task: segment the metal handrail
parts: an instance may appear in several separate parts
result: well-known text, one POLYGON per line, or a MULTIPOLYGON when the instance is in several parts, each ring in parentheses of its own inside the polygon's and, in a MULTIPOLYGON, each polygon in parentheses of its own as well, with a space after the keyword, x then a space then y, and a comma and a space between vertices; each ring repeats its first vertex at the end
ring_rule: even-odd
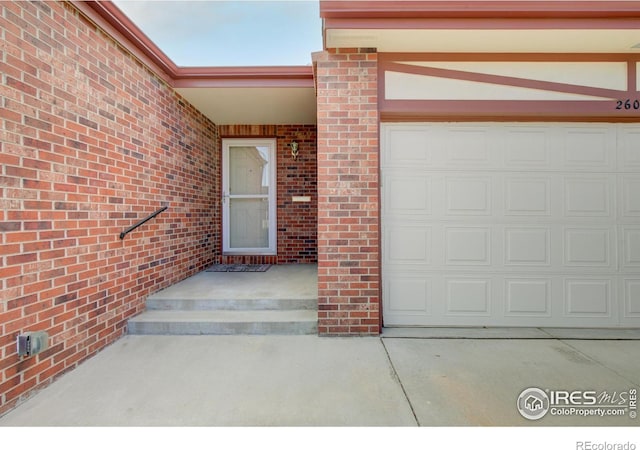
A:
POLYGON ((152 219, 162 212, 169 208, 167 207, 169 206, 164 206, 142 220, 128 228, 120 233, 120 239, 124 239, 125 236, 129 233, 134 230, 148 221, 152 219))

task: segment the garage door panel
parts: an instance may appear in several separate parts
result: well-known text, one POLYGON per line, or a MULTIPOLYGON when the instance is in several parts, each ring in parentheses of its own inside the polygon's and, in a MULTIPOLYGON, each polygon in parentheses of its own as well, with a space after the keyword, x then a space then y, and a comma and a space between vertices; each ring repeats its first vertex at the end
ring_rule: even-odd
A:
POLYGON ((385 242, 385 252, 387 262, 392 265, 431 265, 431 228, 422 226, 400 225, 391 225, 386 229, 385 242))
POLYGON ((484 316, 491 316, 491 279, 486 279, 468 278, 446 278, 446 315, 453 316, 461 315, 484 316))
POLYGON ((612 290, 613 288, 611 279, 578 278, 570 278, 565 280, 565 310, 568 317, 582 318, 583 317, 599 317, 608 318, 612 317, 612 290))
POLYGON ((618 141, 619 142, 617 156, 618 154, 618 165, 617 170, 621 172, 640 172, 640 127, 636 126, 629 127, 620 128, 618 141))
MULTIPOLYGON (((571 277, 566 276, 530 277, 524 275, 511 277, 496 275, 489 277, 463 275, 451 276, 440 271, 427 278, 420 278, 418 274, 397 274, 393 281, 385 283, 385 288, 403 301, 385 303, 385 322, 386 326, 417 325, 456 326, 520 326, 581 327, 616 326, 622 324, 617 313, 618 305, 615 299, 615 287, 610 279, 571 277)), ((640 279, 628 282, 629 292, 624 323, 636 326, 640 313, 640 305, 632 300, 640 287, 640 279)))
POLYGON ((431 280, 427 278, 397 274, 397 275, 385 283, 385 288, 394 300, 384 305, 391 314, 401 316, 426 316, 430 315, 432 299, 431 290, 431 280))
POLYGON ((496 145, 502 150, 503 154, 504 167, 513 170, 529 170, 533 169, 542 170, 547 170, 551 168, 550 130, 544 127, 513 127, 507 126, 501 133, 496 145))
POLYGON ((505 256, 504 266, 536 266, 549 268, 551 265, 551 229, 547 227, 530 228, 524 227, 506 227, 504 235, 505 239, 505 250, 503 253, 505 256))
POLYGON ((578 170, 583 169, 587 170, 608 171, 616 170, 616 132, 615 128, 607 127, 601 127, 593 125, 579 127, 569 127, 564 130, 563 154, 564 158, 565 168, 569 170, 578 170))
POLYGON ((383 125, 382 147, 383 303, 385 325, 480 326, 640 326, 640 171, 640 126, 583 124, 438 124, 383 125))
MULTIPOLYGON (((421 270, 488 271, 487 267, 499 272, 558 273, 614 273, 618 270, 615 229, 610 228, 578 227, 565 227, 559 224, 552 224, 532 227, 522 224, 495 225, 483 220, 474 225, 458 221, 440 222, 430 221, 428 226, 419 220, 412 219, 403 221, 389 220, 385 227, 384 236, 383 258, 385 267, 399 267, 406 271, 417 264, 421 270)), ((640 227, 625 227, 626 250, 623 265, 630 270, 637 270, 640 266, 640 227)))
POLYGON ((470 226, 466 227, 445 227, 446 256, 445 265, 480 265, 489 266, 491 263, 491 232, 488 227, 476 226, 477 227, 470 226))
POLYGON ((518 176, 506 176, 504 186, 505 210, 505 215, 514 216, 540 216, 547 217, 551 216, 551 177, 532 177, 527 174, 518 174, 518 176))
POLYGON ((621 206, 621 218, 640 219, 640 177, 626 175, 621 178, 621 189, 622 195, 621 206))
POLYGON ((384 145, 391 150, 383 155, 383 164, 387 167, 411 167, 416 165, 425 166, 430 165, 432 157, 431 147, 437 144, 430 127, 406 125, 408 126, 398 126, 393 129, 389 129, 384 136, 384 145))
POLYGON ((423 173, 411 173, 403 175, 392 173, 384 176, 383 183, 385 191, 384 213, 395 216, 418 215, 431 215, 432 209, 431 205, 432 197, 431 178, 423 173))
POLYGON ((544 326, 557 327, 640 326, 640 151, 640 126, 581 124, 421 124, 383 125, 382 153, 383 301, 385 325, 478 326, 544 326), (413 145, 414 150, 397 153, 386 147, 394 141, 398 145, 413 145), (406 139, 399 136, 408 131, 406 139))
POLYGON ((466 177, 453 176, 445 178, 446 200, 446 215, 476 215, 487 216, 491 214, 491 203, 492 187, 491 178, 487 177, 466 177))
POLYGON ((492 162, 498 160, 495 150, 489 144, 489 136, 490 131, 484 127, 462 126, 453 126, 446 130, 444 137, 444 142, 441 148, 444 150, 444 162, 447 167, 489 167, 493 166, 492 162))
POLYGON ((585 176, 577 177, 569 176, 564 178, 564 213, 566 217, 604 217, 613 219, 615 216, 614 199, 613 194, 615 191, 616 180, 615 176, 585 176))
POLYGON ((568 227, 564 229, 564 263, 568 268, 573 267, 595 267, 614 270, 616 269, 615 245, 616 246, 614 229, 610 228, 586 228, 568 227))
POLYGON ((631 271, 640 269, 640 224, 639 226, 629 227, 622 227, 623 243, 623 270, 627 270, 631 271))
POLYGON ((504 287, 505 297, 505 315, 515 317, 528 317, 549 318, 552 314, 551 308, 552 302, 551 278, 506 278, 504 287))
POLYGON ((624 314, 625 318, 635 319, 640 318, 640 278, 634 279, 624 279, 623 277, 622 282, 624 292, 625 306, 624 314))

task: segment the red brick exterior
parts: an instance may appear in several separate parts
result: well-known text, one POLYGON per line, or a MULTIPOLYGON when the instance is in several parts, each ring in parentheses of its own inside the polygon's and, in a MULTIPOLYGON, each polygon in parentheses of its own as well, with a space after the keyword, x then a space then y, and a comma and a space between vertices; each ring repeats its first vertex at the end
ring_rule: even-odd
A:
MULTIPOLYGON (((127 319, 143 310, 146 297, 221 260, 221 141, 218 127, 191 106, 131 54, 84 17, 68 2, 0 2, 0 95, 0 415, 22 399, 125 334, 127 319), (50 348, 37 356, 21 359, 16 354, 16 336, 24 331, 47 330, 50 348), (119 232, 166 204, 170 208, 121 240, 119 232)), ((273 262, 316 262, 316 126, 221 127, 226 136, 266 136, 278 138, 278 257, 273 262), (287 144, 294 139, 300 143, 300 156, 293 162, 287 144), (291 195, 310 195, 312 203, 291 204, 291 195)))
POLYGON ((126 320, 143 310, 146 297, 221 260, 221 137, 272 137, 278 140, 278 254, 273 263, 317 262, 316 125, 216 126, 182 98, 135 57, 78 12, 69 2, 0 2, 0 77, 0 232, 0 415, 15 406, 18 402, 126 333, 126 320), (16 337, 22 332, 35 330, 48 331, 50 348, 37 356, 20 359, 16 352, 16 337), (121 240, 118 233, 166 204, 170 208, 121 240), (293 161, 288 144, 294 140, 301 144, 298 159, 293 161), (310 203, 292 203, 291 196, 310 196, 310 203))
POLYGON ((0 289, 0 415, 36 389, 40 388, 126 333, 126 320, 143 310, 146 297, 201 270, 216 261, 221 261, 221 129, 225 137, 275 137, 278 144, 278 254, 273 263, 301 263, 317 261, 316 129, 314 125, 229 126, 217 127, 170 88, 154 73, 67 2, 0 2, 0 76, 0 289), (20 359, 15 351, 17 334, 36 330, 48 331, 50 348, 37 356, 20 359), (121 240, 118 233, 164 205, 170 208, 121 240), (289 143, 295 139, 301 146, 298 160, 291 159, 289 143), (291 196, 311 196, 310 203, 292 203, 291 196))
POLYGON ((222 125, 218 127, 221 138, 275 138, 277 143, 277 249, 277 256, 220 256, 220 262, 227 263, 239 262, 284 264, 289 263, 315 263, 317 259, 317 202, 316 125, 222 125), (299 154, 296 160, 292 159, 289 145, 293 140, 299 143, 299 154), (292 202, 292 196, 309 196, 311 201, 307 203, 292 202))
POLYGON ((2 106, 0 110, 0 231, 0 413, 7 410, 32 389, 42 386, 126 333, 126 319, 144 310, 145 296, 191 275, 211 264, 219 249, 220 216, 213 204, 218 195, 219 158, 218 135, 214 125, 67 4, 50 2, 3 2, 0 26, 2 33, 2 106), (16 354, 16 335, 30 330, 46 330, 50 335, 50 348, 39 355, 21 360, 16 354), (121 240, 118 233, 165 204, 169 209, 121 240))
POLYGON ((326 335, 358 334, 373 335, 380 333, 380 299, 379 167, 377 76, 377 53, 367 49, 341 49, 316 54, 318 103, 318 194, 319 334, 326 335))

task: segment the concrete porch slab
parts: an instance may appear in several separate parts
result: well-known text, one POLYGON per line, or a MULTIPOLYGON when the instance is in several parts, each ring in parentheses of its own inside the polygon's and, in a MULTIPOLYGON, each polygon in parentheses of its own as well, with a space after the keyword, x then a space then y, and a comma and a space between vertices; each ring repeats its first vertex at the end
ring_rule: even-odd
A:
POLYGON ((317 264, 288 264, 286 265, 273 265, 265 272, 201 272, 150 296, 148 300, 187 300, 210 299, 228 300, 255 299, 273 300, 288 299, 317 299, 317 264))
POLYGON ((128 321, 129 334, 186 335, 230 335, 234 334, 257 335, 277 334, 284 335, 317 334, 317 264, 272 265, 266 272, 202 272, 146 298, 146 311, 128 321))

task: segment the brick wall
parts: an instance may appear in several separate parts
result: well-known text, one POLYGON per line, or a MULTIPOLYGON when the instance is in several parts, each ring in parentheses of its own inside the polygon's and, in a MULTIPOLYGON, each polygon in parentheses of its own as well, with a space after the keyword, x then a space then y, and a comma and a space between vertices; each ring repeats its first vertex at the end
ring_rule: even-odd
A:
POLYGON ((317 210, 316 125, 239 125, 229 126, 221 125, 218 132, 222 138, 276 138, 277 142, 277 256, 221 256, 220 261, 225 263, 238 262, 261 263, 312 263, 317 261, 317 210), (294 140, 299 143, 299 155, 296 161, 292 159, 289 144, 294 140), (308 196, 312 199, 309 203, 292 203, 292 196, 308 196))
POLYGON ((377 54, 367 49, 341 49, 315 54, 318 101, 318 195, 319 333, 325 335, 356 334, 378 334, 380 318, 379 298, 380 284, 379 187, 378 181, 379 165, 377 90, 377 54))
POLYGON ((36 387, 41 387, 124 334, 127 318, 143 310, 145 297, 206 267, 219 253, 220 210, 214 199, 219 199, 219 140, 216 127, 65 2, 0 2, 0 73, 2 78, 0 118, 0 415, 36 387), (48 330, 51 347, 40 355, 20 360, 16 354, 16 335, 29 330, 48 330), (169 209, 120 241, 120 231, 165 204, 169 209))

